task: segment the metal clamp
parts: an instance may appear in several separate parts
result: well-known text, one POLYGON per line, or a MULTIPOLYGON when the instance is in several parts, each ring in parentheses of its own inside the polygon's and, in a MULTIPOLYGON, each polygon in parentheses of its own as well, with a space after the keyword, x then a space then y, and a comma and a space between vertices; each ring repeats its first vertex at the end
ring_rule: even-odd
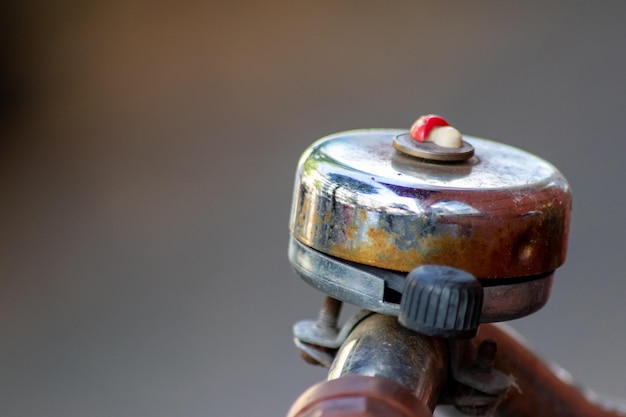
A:
MULTIPOLYGON (((296 272, 303 280, 322 292, 338 300, 383 314, 398 316, 400 311, 400 305, 405 283, 405 274, 389 270, 364 265, 329 256, 307 246, 291 237, 289 247, 289 259, 296 272)), ((502 281, 494 279, 479 280, 484 289, 484 299, 480 322, 485 323, 511 320, 526 316, 540 309, 548 301, 554 272, 515 279, 510 278, 502 281)))

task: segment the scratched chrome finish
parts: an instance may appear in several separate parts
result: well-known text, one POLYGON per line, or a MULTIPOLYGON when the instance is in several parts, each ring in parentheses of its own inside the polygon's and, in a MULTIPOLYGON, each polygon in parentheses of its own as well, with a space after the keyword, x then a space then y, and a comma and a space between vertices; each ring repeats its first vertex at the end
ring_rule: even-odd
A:
POLYGON ((452 163, 435 163, 404 155, 392 147, 393 138, 404 131, 394 129, 344 131, 322 139, 311 146, 300 159, 296 179, 290 225, 292 236, 307 246, 338 258, 396 271, 409 271, 418 266, 428 264, 441 264, 463 269, 482 279, 524 277, 553 271, 565 261, 571 202, 569 187, 563 176, 549 163, 531 154, 504 144, 467 136, 463 138, 475 148, 475 155, 467 161, 452 163))

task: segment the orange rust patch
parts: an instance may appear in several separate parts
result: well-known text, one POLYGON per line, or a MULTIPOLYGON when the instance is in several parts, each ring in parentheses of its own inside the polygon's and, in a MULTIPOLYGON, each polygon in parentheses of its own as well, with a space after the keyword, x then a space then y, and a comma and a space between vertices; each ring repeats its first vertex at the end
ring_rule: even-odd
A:
POLYGON ((359 228, 349 227, 347 233, 349 240, 345 242, 333 242, 329 252, 334 255, 348 260, 394 270, 409 271, 419 265, 435 263, 461 266, 460 260, 467 258, 468 246, 472 244, 466 240, 450 235, 436 237, 432 235, 419 239, 418 244, 419 249, 414 248, 405 250, 399 249, 390 237, 388 232, 371 227, 367 230, 368 242, 357 244, 352 239, 359 228))
MULTIPOLYGON (((347 260, 393 270, 407 272, 421 265, 432 264, 447 265, 465 270, 481 278, 491 278, 506 277, 518 272, 511 270, 511 248, 497 241, 486 242, 478 238, 464 238, 450 234, 438 236, 430 235, 418 239, 414 248, 403 250, 396 245, 387 232, 370 227, 367 232, 368 241, 357 243, 350 239, 344 242, 332 242, 327 253, 347 260)), ((524 275, 523 270, 519 269, 519 276, 524 275)))
POLYGON ((405 224, 405 230, 395 232, 385 225, 381 226, 374 213, 363 210, 330 211, 327 200, 315 202, 307 197, 297 201, 296 218, 292 225, 292 234, 301 242, 321 252, 347 260, 376 267, 407 272, 420 265, 431 264, 447 265, 465 270, 482 279, 517 277, 549 272, 557 268, 565 259, 569 218, 569 199, 560 200, 550 195, 551 200, 538 202, 529 198, 524 204, 493 206, 501 200, 478 201, 491 206, 480 209, 491 214, 487 216, 450 219, 439 228, 435 234, 423 234, 426 229, 420 226, 428 220, 416 217, 416 222, 405 224))
POLYGON ((346 228, 346 235, 349 240, 354 240, 359 230, 359 227, 355 225, 351 225, 346 228))

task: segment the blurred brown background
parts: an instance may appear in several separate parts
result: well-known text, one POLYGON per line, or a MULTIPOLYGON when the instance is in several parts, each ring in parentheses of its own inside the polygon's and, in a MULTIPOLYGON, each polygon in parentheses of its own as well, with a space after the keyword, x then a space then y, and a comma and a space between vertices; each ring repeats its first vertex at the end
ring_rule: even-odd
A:
POLYGON ((287 225, 294 169, 299 155, 313 140, 332 132, 360 127, 407 127, 422 113, 441 113, 466 133, 498 140, 529 150, 553 162, 569 179, 574 191, 574 211, 568 263, 559 271, 550 304, 536 315, 513 323, 541 353, 569 369, 580 382, 611 396, 626 396, 624 303, 626 262, 624 212, 625 203, 626 5, 623 1, 585 2, 379 2, 375 1, 223 2, 15 2, 0 9, 0 415, 8 417, 99 416, 282 416, 298 394, 325 374, 301 362, 291 340, 291 323, 314 316, 323 297, 300 281, 291 271, 286 257, 287 225))

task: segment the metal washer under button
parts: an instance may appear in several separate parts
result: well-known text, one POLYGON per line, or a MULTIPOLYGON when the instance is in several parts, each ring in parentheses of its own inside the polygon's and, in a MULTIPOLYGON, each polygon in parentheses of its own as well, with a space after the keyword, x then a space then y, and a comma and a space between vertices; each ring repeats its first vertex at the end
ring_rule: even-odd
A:
POLYGON ((394 136, 393 143, 393 147, 397 150, 405 154, 423 159, 444 162, 455 162, 467 160, 474 155, 474 147, 467 142, 463 140, 463 146, 459 148, 449 148, 443 147, 431 142, 419 142, 414 140, 408 132, 394 136))

